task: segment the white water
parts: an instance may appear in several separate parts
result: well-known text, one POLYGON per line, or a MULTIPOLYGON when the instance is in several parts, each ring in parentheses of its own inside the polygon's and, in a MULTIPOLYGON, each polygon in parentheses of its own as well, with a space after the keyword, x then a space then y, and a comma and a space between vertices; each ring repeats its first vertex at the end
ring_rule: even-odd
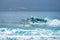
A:
MULTIPOLYGON (((25 12, 21 13, 20 14, 22 14, 22 15, 19 15, 19 13, 18 14, 14 14, 18 12, 13 12, 13 15, 12 14, 8 14, 9 12, 4 12, 5 14, 2 13, 2 14, 0 14, 0 22, 8 22, 9 21, 9 22, 15 22, 15 21, 20 22, 20 19, 19 18, 21 16, 21 17, 24 16, 25 19, 25 16, 28 17, 28 16, 34 15, 35 16, 37 15, 38 16, 38 15, 46 20, 48 20, 48 22, 46 23, 46 25, 44 23, 43 26, 45 26, 43 28, 41 28, 40 24, 39 27, 37 28, 37 26, 36 27, 32 27, 32 26, 27 24, 27 25, 24 26, 23 24, 15 24, 15 23, 13 24, 13 23, 3 23, 2 24, 0 23, 0 26, 1 28, 0 28, 0 40, 60 40, 60 20, 59 19, 49 19, 49 18, 44 18, 46 15, 47 17, 51 17, 51 18, 55 17, 57 14, 54 13, 55 14, 53 17, 52 12, 51 15, 49 15, 50 13, 49 14, 48 13, 44 14, 46 12, 42 13, 39 15, 40 12, 37 13, 37 14, 33 14, 33 12, 31 14, 28 14, 29 12, 27 14, 24 15, 25 12), (21 29, 20 27, 22 27, 21 29), (52 30, 51 28, 53 28, 52 30), (17 19, 14 19, 17 18, 17 19), (5 27, 7 27, 5 28, 5 27), (12 28, 12 27, 14 27, 12 28), (17 27, 15 28, 15 27, 17 27), (49 27, 47 28, 47 27, 49 27), (44 15, 43 15, 44 14, 44 15), (48 14, 48 15, 47 14, 48 14), (27 15, 27 16, 26 15, 27 15), (13 21, 12 21, 13 20, 13 21), (47 27, 46 26, 47 26, 47 27), (46 27, 46 28, 45 27, 46 27), (59 29, 59 30, 58 29, 59 29)), ((35 11, 34 13, 36 13, 35 11)), ((12 12, 11 13, 12 13, 12 12)), ((60 14, 60 13, 59 13, 60 14)), ((56 17, 57 18, 57 17, 56 17)))

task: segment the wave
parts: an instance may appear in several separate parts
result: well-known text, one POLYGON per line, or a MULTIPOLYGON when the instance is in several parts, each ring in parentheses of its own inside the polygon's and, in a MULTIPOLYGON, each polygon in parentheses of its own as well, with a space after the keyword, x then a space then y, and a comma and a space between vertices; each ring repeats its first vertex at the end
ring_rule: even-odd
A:
MULTIPOLYGON (((30 36, 33 37, 34 39, 37 38, 38 35, 38 38, 43 37, 41 40, 45 37, 46 38, 47 37, 47 38, 50 37, 50 38, 54 38, 57 39, 57 40, 60 39, 60 38, 55 38, 55 37, 60 37, 60 20, 59 19, 48 19, 48 18, 40 19, 40 18, 36 18, 40 20, 37 20, 35 19, 35 20, 31 21, 31 19, 29 18, 28 19, 21 19, 20 24, 0 24, 0 26, 1 28, 0 28, 0 37, 3 40, 4 37, 4 38, 9 40, 9 39, 14 39, 14 36, 16 38, 16 37, 20 39, 22 39, 22 38, 25 39, 26 38, 27 39, 30 36), (49 29, 55 29, 55 30, 49 30, 49 29), (57 29, 59 29, 58 31, 57 29), (25 38, 23 38, 24 36, 25 38), (15 27, 17 27, 15 28, 15 27), (14 35, 12 36, 12 35, 14 35), (26 38, 26 37, 28 37, 26 38), (21 36, 21 37, 20 36, 21 36), (20 38, 19 37, 20 37, 20 38)), ((50 40, 50 39, 49 39, 50 40)), ((52 40, 53 40, 53 39, 52 40)))
POLYGON ((44 19, 36 18, 36 17, 33 17, 33 18, 32 17, 31 18, 27 18, 27 19, 22 19, 19 21, 19 24, 18 23, 8 23, 6 24, 5 22, 4 24, 0 24, 0 28, 5 28, 6 27, 10 28, 11 26, 12 28, 14 27, 14 28, 24 28, 25 29, 25 26, 28 30, 30 27, 32 30, 33 28, 48 28, 48 29, 51 28, 51 29, 56 29, 57 28, 58 29, 60 27, 60 20, 59 19, 49 19, 49 18, 44 18, 44 19), (53 27, 56 27, 56 28, 53 27), (58 27, 58 28, 57 27, 58 27))
POLYGON ((53 30, 41 29, 37 29, 39 28, 32 30, 27 30, 21 29, 17 28, 19 29, 7 28, 0 28, 0 35, 25 35, 30 36, 34 36, 38 35, 42 37, 58 37, 59 36, 60 38, 60 30, 53 30))
POLYGON ((56 26, 60 26, 60 20, 58 19, 50 19, 46 18, 42 19, 33 17, 34 18, 30 18, 24 19, 20 22, 26 26, 36 25, 39 26, 52 26, 52 27, 56 26))
POLYGON ((53 20, 52 20, 48 22, 47 21, 47 25, 52 26, 60 26, 60 20, 56 19, 55 19, 53 20))

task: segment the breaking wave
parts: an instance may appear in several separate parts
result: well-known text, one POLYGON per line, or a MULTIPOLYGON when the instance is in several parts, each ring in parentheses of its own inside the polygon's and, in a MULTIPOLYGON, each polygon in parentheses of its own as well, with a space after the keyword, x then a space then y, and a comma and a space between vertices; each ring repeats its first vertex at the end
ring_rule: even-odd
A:
POLYGON ((47 22, 43 21, 44 22, 36 22, 36 20, 33 24, 32 20, 31 22, 29 18, 29 21, 27 20, 24 21, 23 19, 20 23, 21 24, 15 24, 11 23, 7 24, 0 24, 0 39, 3 40, 11 40, 9 39, 16 40, 20 40, 18 39, 25 40, 56 40, 54 39, 59 40, 60 38, 59 39, 60 35, 60 20, 56 19, 51 19, 45 18, 43 19, 48 21, 47 22))
MULTIPOLYGON (((51 19, 45 18, 41 20, 40 18, 40 22, 38 21, 33 23, 33 21, 36 21, 36 19, 32 21, 31 20, 30 18, 29 21, 27 19, 25 23, 22 24, 26 24, 26 26, 34 25, 37 26, 35 25, 40 26, 45 26, 56 27, 56 26, 60 27, 60 20, 58 19, 51 19), (41 21, 42 21, 42 22, 41 23, 41 21), (46 22, 45 23, 45 21, 46 21, 46 22)), ((21 21, 21 22, 25 22, 23 21, 25 20, 21 21)), ((39 19, 38 17, 37 19, 39 19)))
POLYGON ((56 19, 52 20, 48 20, 48 22, 46 24, 49 26, 60 26, 60 20, 56 19))
POLYGON ((37 28, 37 29, 30 30, 17 28, 16 29, 12 28, 0 28, 0 39, 3 40, 12 40, 10 39, 15 40, 28 40, 26 39, 31 40, 47 40, 45 39, 50 40, 56 40, 54 39, 59 40, 60 38, 60 30, 54 30, 42 29, 37 28))

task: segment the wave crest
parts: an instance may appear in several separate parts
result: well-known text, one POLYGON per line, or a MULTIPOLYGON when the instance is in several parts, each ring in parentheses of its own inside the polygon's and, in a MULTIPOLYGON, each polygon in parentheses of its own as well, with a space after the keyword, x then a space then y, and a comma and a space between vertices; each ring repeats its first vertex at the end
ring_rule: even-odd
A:
POLYGON ((32 25, 43 26, 45 25, 50 26, 60 26, 60 20, 58 19, 50 19, 46 18, 42 19, 33 17, 34 18, 29 18, 25 20, 22 21, 22 25, 23 24, 27 25, 25 24, 32 25))

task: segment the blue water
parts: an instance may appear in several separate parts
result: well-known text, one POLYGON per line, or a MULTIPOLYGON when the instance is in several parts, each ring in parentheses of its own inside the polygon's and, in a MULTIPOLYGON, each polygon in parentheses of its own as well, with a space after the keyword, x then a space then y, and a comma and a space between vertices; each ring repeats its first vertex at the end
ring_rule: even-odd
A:
MULTIPOLYGON (((20 20, 23 19, 29 18, 31 15, 34 16, 41 18, 45 18, 46 17, 50 19, 50 20, 53 19, 53 20, 56 19, 60 19, 59 15, 60 13, 60 12, 25 12, 21 11, 23 12, 0 12, 0 40, 60 40, 60 25, 56 26, 44 26, 46 25, 40 26, 35 26, 37 25, 33 26, 35 25, 30 26, 26 27, 28 26, 21 25, 20 20)), ((59 22, 60 22, 60 21, 59 20, 59 22)), ((57 22, 56 21, 56 23, 57 23, 57 22)))

